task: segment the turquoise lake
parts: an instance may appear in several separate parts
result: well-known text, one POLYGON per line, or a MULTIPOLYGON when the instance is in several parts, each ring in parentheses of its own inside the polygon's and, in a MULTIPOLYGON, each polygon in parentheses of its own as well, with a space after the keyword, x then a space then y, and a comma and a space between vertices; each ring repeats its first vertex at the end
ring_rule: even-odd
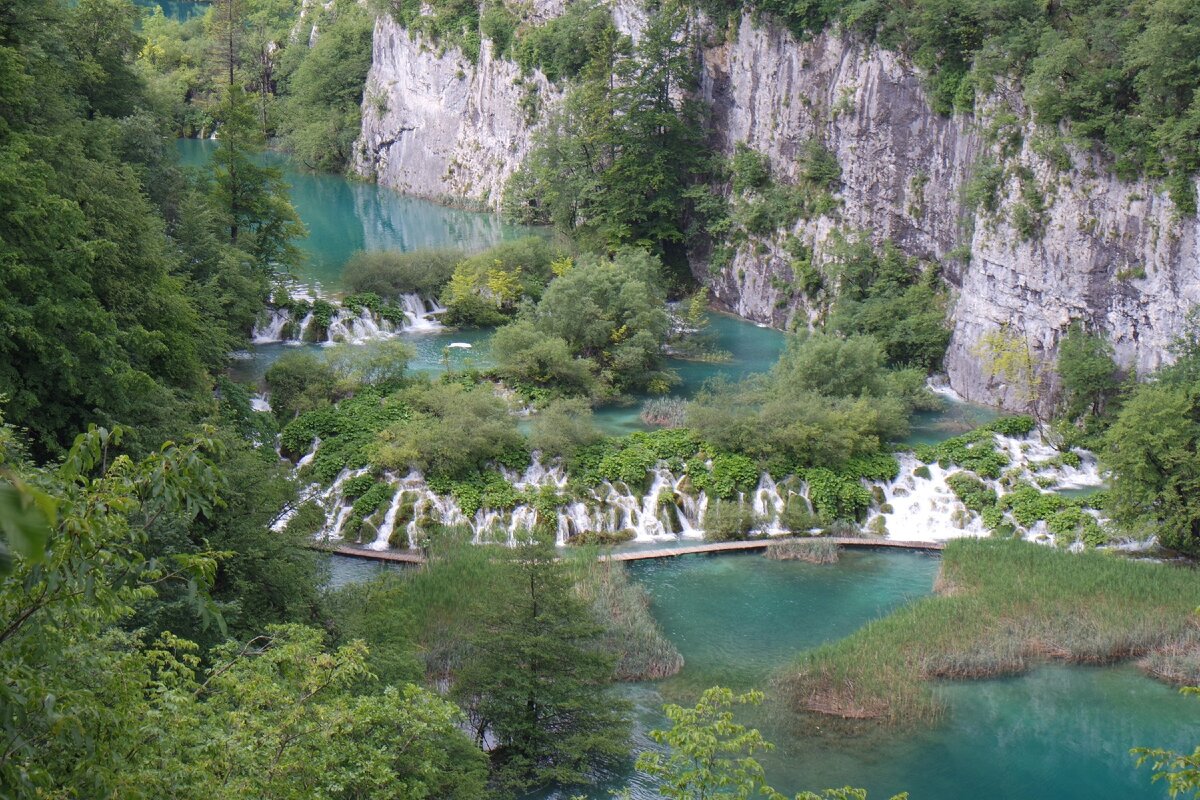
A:
MULTIPOLYGON (((929 729, 895 731, 867 725, 855 733, 815 730, 820 720, 797 727, 794 717, 772 711, 771 676, 801 651, 841 637, 913 599, 930 593, 938 558, 918 553, 845 552, 836 566, 771 561, 756 555, 690 556, 631 564, 631 574, 650 591, 655 616, 686 659, 682 673, 666 680, 621 688, 636 705, 637 748, 652 747, 645 732, 666 723, 658 708, 665 702, 691 705, 704 689, 717 684, 741 690, 758 688, 767 692, 766 704, 743 718, 778 746, 762 759, 771 785, 786 793, 852 785, 868 789, 872 800, 908 790, 911 800, 1148 800, 1168 797, 1163 785, 1150 783, 1150 769, 1137 769, 1128 749, 1148 745, 1190 750, 1200 738, 1200 702, 1180 697, 1175 689, 1146 678, 1131 666, 1089 668, 1047 665, 1019 678, 937 684, 936 691, 949 708, 942 722, 929 729)), ((658 797, 641 776, 624 775, 585 794, 593 799, 607 798, 611 789, 629 787, 635 799, 658 797)), ((565 800, 572 792, 541 795, 565 800)))
POLYGON ((157 6, 161 8, 165 17, 180 21, 184 21, 193 17, 203 15, 212 4, 205 2, 197 2, 193 0, 134 0, 134 4, 151 11, 157 6))

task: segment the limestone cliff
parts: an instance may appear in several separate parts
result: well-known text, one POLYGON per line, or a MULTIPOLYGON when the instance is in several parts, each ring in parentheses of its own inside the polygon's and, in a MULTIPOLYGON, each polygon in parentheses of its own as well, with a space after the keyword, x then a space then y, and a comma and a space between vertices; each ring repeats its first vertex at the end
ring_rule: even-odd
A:
MULTIPOLYGON (((1002 88, 981 103, 977 116, 942 117, 929 108, 918 73, 903 57, 847 37, 826 34, 802 43, 781 29, 746 18, 727 32, 710 30, 702 53, 702 92, 711 104, 714 142, 728 152, 741 140, 770 157, 775 174, 794 178, 803 146, 814 138, 836 154, 843 173, 837 211, 744 248, 715 275, 702 265, 696 267, 717 301, 746 318, 784 328, 809 314, 804 298, 788 290, 795 277, 780 242, 790 232, 811 246, 818 260, 833 229, 865 230, 877 241, 891 239, 909 254, 942 261, 954 292, 952 340, 945 364, 952 386, 969 399, 1021 408, 1045 399, 1055 389, 1045 369, 1069 320, 1082 318, 1110 337, 1122 365, 1146 372, 1161 364, 1188 308, 1200 302, 1200 218, 1182 218, 1158 186, 1144 182, 1120 183, 1092 156, 1048 141, 1027 122, 1018 92, 1002 88), (989 352, 1000 344, 1027 355, 1035 375, 993 374, 989 352), (992 209, 965 200, 971 179, 988 161, 1004 165, 995 174, 992 209)), ((404 192, 496 208, 505 182, 529 150, 536 122, 563 95, 538 74, 522 79, 517 66, 494 58, 486 40, 477 66, 455 50, 441 51, 382 18, 375 28, 374 58, 366 94, 358 170, 404 192)), ((635 29, 641 18, 635 5, 620 1, 613 14, 624 29, 635 29)))
POLYGON ((401 28, 389 15, 379 16, 374 33, 372 63, 364 94, 362 133, 357 150, 355 171, 401 192, 446 202, 497 208, 507 179, 529 152, 540 105, 556 103, 562 94, 538 73, 523 78, 520 68, 510 61, 493 58, 491 41, 483 41, 477 64, 472 64, 458 48, 443 48, 401 28))
MULTIPOLYGON (((928 106, 918 74, 898 55, 830 34, 799 44, 788 33, 743 20, 732 39, 705 52, 705 90, 714 111, 714 133, 725 150, 740 140, 769 155, 776 171, 792 176, 801 147, 812 137, 836 153, 843 172, 838 216, 801 223, 796 231, 819 252, 831 228, 867 230, 878 242, 889 238, 911 255, 942 260, 956 296, 952 314, 953 336, 945 364, 952 386, 969 399, 1020 408, 1053 392, 1052 375, 1038 368, 1031 383, 1018 375, 990 374, 990 352, 999 342, 1026 350, 1035 367, 1052 360, 1058 339, 1072 319, 1083 319, 1110 337, 1120 364, 1146 373, 1160 365, 1189 308, 1200 302, 1200 218, 1181 219, 1160 187, 1146 182, 1118 182, 1095 157, 1063 148, 1052 158, 1026 117, 1019 94, 1009 89, 985 100, 976 117, 938 115, 928 106), (965 199, 972 174, 988 161, 1004 164, 992 210, 972 207, 965 199), (1026 185, 1044 206, 1030 222, 1021 188, 1026 185), (1026 213, 1025 232, 1017 228, 1021 213, 1026 213)), ((742 316, 783 327, 804 307, 779 289, 792 280, 788 259, 769 241, 765 247, 745 248, 712 281, 715 296, 742 316)))

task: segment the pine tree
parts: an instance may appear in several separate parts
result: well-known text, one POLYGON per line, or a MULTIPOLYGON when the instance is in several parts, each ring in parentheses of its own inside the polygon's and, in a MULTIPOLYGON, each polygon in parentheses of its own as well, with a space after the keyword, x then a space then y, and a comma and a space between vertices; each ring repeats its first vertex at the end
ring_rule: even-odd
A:
POLYGON ((567 784, 586 782, 597 769, 612 766, 629 755, 627 705, 611 697, 606 688, 613 675, 614 659, 598 649, 603 631, 573 590, 564 565, 556 559, 551 530, 543 530, 504 554, 503 581, 459 674, 453 694, 468 713, 479 743, 492 742, 493 780, 505 791, 518 792, 553 782, 567 784))

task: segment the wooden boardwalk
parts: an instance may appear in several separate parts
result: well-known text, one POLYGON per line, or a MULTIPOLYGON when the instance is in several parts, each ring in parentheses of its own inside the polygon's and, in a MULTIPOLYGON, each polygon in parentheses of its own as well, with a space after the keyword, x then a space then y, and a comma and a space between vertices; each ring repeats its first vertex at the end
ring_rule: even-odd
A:
POLYGON ((420 564, 426 560, 423 554, 418 551, 408 550, 373 550, 345 545, 332 546, 318 543, 313 545, 313 549, 332 554, 368 560, 397 563, 420 564))
MULTIPOLYGON (((601 560, 609 560, 622 562, 673 557, 682 555, 755 550, 765 550, 772 541, 787 540, 779 538, 728 542, 708 543, 669 548, 613 553, 600 556, 601 560)), ((909 542, 881 539, 847 538, 828 537, 841 547, 860 548, 874 548, 940 551, 945 546, 941 543, 921 542, 909 542)))
MULTIPOLYGON (((683 555, 760 550, 765 550, 770 543, 781 538, 726 542, 702 542, 691 545, 601 554, 600 560, 623 562, 674 557, 683 555)), ((335 546, 316 545, 315 549, 333 554, 364 559, 397 563, 420 564, 425 562, 425 556, 418 551, 372 550, 345 545, 335 546)), ((870 548, 941 551, 945 544, 938 542, 911 542, 883 539, 851 538, 830 538, 840 546, 850 548, 870 548)))

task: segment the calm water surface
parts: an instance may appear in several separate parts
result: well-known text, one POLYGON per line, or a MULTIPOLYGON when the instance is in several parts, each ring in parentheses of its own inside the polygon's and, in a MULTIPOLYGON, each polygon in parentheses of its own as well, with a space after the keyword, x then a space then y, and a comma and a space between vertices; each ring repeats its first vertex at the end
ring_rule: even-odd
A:
MULTIPOLYGON (((477 251, 502 240, 531 235, 536 229, 504 224, 497 215, 453 209, 403 195, 371 183, 350 180, 340 175, 310 172, 293 168, 286 156, 276 153, 265 153, 262 160, 282 169, 285 181, 290 185, 290 197, 310 236, 298 243, 306 258, 296 271, 296 278, 331 293, 343 289, 340 279, 345 262, 355 251, 393 249, 405 251, 435 247, 458 247, 477 251)), ((187 166, 202 167, 208 164, 218 142, 210 140, 181 139, 178 144, 182 163, 187 166)))
POLYGON ((167 18, 179 21, 184 21, 193 17, 203 15, 212 4, 205 2, 196 2, 192 0, 134 0, 134 4, 151 11, 157 6, 162 8, 164 14, 167 18))
MULTIPOLYGON (((1149 783, 1149 770, 1136 770, 1127 750, 1142 744, 1190 750, 1200 738, 1200 703, 1181 698, 1173 688, 1149 680, 1131 667, 1097 668, 1046 666, 1014 679, 939 684, 935 689, 948 706, 947 716, 932 729, 896 732, 871 728, 858 732, 816 730, 812 721, 800 725, 771 709, 770 677, 801 651, 841 637, 910 600, 930 593, 938 559, 923 554, 851 552, 833 567, 772 561, 754 555, 694 556, 630 565, 631 573, 652 593, 654 614, 687 662, 678 677, 622 688, 636 706, 638 748, 651 747, 645 731, 666 724, 658 709, 663 702, 693 703, 702 690, 717 683, 737 689, 760 688, 768 692, 765 706, 746 715, 778 748, 763 759, 771 785, 788 793, 850 784, 867 788, 874 799, 909 790, 912 800, 1001 800, 1043 798, 1090 800, 1155 800, 1168 796, 1161 786, 1149 783)), ((622 775, 587 795, 598 800, 614 788, 629 786, 637 799, 658 796, 640 776, 622 775)))

